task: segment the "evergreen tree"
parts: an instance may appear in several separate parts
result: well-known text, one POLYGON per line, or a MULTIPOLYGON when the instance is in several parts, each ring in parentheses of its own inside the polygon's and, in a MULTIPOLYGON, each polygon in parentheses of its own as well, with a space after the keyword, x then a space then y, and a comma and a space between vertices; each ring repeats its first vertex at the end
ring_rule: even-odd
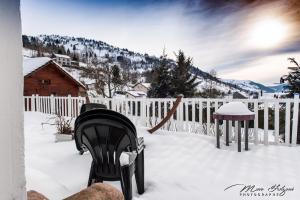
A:
POLYGON ((123 83, 120 73, 120 69, 117 65, 113 65, 111 70, 112 72, 112 82, 114 89, 115 90, 119 89, 119 88, 122 84, 123 83))
POLYGON ((154 68, 153 73, 151 85, 150 91, 149 89, 148 94, 149 97, 162 98, 170 97, 172 88, 171 85, 170 65, 167 59, 167 56, 164 51, 162 56, 160 58, 159 64, 158 66, 154 68))
POLYGON ((59 45, 57 52, 58 54, 62 54, 65 55, 66 53, 65 49, 63 45, 61 45, 60 47, 59 45))
POLYGON ((76 53, 75 52, 72 56, 72 60, 77 61, 79 61, 79 55, 76 53))
POLYGON ((280 82, 282 83, 286 82, 288 83, 289 95, 290 97, 294 95, 296 93, 300 93, 300 67, 299 63, 294 59, 296 58, 288 58, 288 59, 291 63, 295 65, 295 67, 288 67, 289 70, 291 70, 288 75, 285 75, 281 77, 280 82))
POLYGON ((191 97, 195 96, 196 92, 196 88, 199 83, 200 82, 195 82, 196 80, 196 76, 192 76, 191 72, 192 64, 192 58, 188 57, 185 56, 183 51, 179 50, 178 54, 176 54, 176 65, 173 70, 172 73, 172 79, 171 84, 173 88, 171 93, 174 97, 183 93, 184 97, 191 97))
POLYGON ((31 44, 29 40, 28 36, 24 35, 22 35, 22 39, 23 45, 25 48, 30 48, 31 46, 31 44))

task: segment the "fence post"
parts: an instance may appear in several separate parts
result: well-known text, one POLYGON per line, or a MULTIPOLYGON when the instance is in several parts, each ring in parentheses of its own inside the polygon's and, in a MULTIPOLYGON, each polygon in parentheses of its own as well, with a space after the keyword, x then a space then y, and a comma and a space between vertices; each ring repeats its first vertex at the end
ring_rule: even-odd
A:
POLYGON ((254 142, 256 146, 258 143, 258 116, 259 118, 258 113, 258 102, 256 99, 254 102, 254 111, 255 115, 254 124, 254 142))
POLYGON ((290 101, 286 102, 285 120, 285 143, 286 145, 290 145, 290 119, 291 121, 290 114, 290 102, 288 102, 290 101))
POLYGON ((53 93, 50 97, 50 110, 51 108, 50 113, 53 114, 55 113, 55 101, 53 93))
POLYGON ((71 96, 69 93, 68 98, 68 117, 72 117, 72 112, 71 111, 72 107, 71 102, 71 96))
POLYGON ((145 103, 146 99, 144 97, 140 102, 140 112, 142 125, 145 126, 146 124, 146 118, 145 113, 146 115, 145 109, 145 105, 146 101, 145 103))
POLYGON ((32 94, 31 99, 31 110, 29 111, 35 111, 35 96, 36 95, 32 94))
POLYGON ((275 133, 275 144, 279 144, 279 111, 280 113, 279 108, 279 103, 276 99, 275 106, 275 112, 274 110, 275 114, 275 122, 274 120, 275 127, 274 125, 275 133))
POLYGON ((38 94, 36 94, 36 111, 39 112, 40 112, 40 101, 39 103, 40 99, 38 94))
POLYGON ((210 113, 211 115, 210 111, 210 107, 211 107, 210 103, 211 103, 209 99, 207 101, 207 135, 211 134, 210 133, 210 113))
POLYGON ((295 94, 294 97, 294 101, 293 116, 292 133, 292 146, 295 146, 297 143, 297 136, 298 120, 299 104, 299 94, 295 94))
POLYGON ((269 127, 268 118, 269 104, 267 100, 264 100, 264 144, 267 145, 268 145, 269 141, 268 142, 269 138, 268 136, 269 132, 269 127))

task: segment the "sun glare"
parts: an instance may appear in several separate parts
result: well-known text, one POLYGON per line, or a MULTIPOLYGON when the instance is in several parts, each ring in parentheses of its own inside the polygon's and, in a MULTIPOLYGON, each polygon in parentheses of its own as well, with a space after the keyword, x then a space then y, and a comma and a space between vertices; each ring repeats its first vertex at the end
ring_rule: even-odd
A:
POLYGON ((281 20, 273 19, 267 19, 258 22, 254 24, 250 31, 250 41, 249 39, 250 44, 256 48, 273 48, 280 45, 286 38, 288 34, 287 31, 287 25, 283 22, 281 20))

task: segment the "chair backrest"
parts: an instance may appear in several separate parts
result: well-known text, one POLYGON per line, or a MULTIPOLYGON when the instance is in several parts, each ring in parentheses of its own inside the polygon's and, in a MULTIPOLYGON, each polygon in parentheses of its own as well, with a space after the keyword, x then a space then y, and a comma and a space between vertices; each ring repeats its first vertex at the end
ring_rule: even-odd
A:
POLYGON ((80 114, 82 114, 84 112, 95 109, 107 109, 107 106, 103 104, 93 103, 85 103, 87 104, 83 104, 81 107, 80 114))
POLYGON ((93 110, 87 111, 82 114, 76 119, 75 124, 75 137, 76 145, 85 146, 90 152, 96 165, 96 172, 99 176, 107 178, 112 180, 116 179, 120 177, 120 168, 119 157, 123 151, 133 151, 137 150, 136 130, 134 126, 128 118, 116 112, 111 110, 101 109, 95 109, 93 110))

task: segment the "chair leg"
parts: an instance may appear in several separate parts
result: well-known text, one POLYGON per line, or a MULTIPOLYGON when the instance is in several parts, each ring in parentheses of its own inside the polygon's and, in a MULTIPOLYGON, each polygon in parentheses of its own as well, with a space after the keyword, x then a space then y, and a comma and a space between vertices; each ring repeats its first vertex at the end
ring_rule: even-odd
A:
POLYGON ((132 173, 130 168, 132 168, 129 166, 125 166, 121 168, 121 184, 122 190, 125 200, 131 200, 132 198, 132 173))
POLYGON ((88 183, 87 187, 88 186, 89 187, 90 186, 94 183, 95 177, 94 162, 95 161, 92 161, 90 171, 88 183))
POLYGON ((142 151, 138 154, 135 162, 136 162, 135 176, 137 187, 137 188, 139 194, 143 194, 144 192, 144 150, 142 151))

